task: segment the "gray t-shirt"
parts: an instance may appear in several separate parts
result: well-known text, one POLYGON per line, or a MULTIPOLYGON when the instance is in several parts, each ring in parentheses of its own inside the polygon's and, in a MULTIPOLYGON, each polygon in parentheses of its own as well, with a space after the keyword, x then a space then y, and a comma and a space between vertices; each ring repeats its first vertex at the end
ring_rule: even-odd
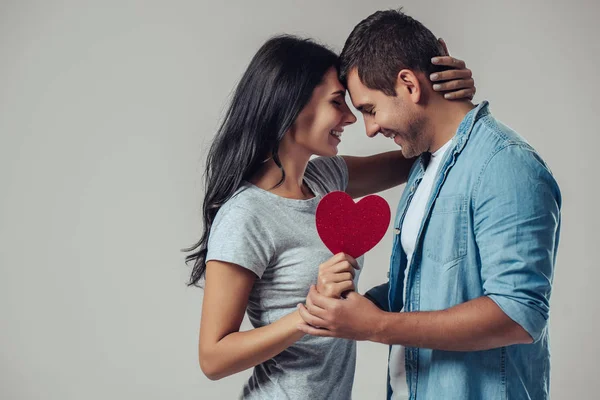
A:
MULTIPOLYGON (((316 230, 315 213, 319 200, 327 193, 338 190, 345 191, 348 181, 347 167, 343 159, 338 156, 330 158, 317 158, 310 161, 305 172, 304 181, 316 196, 308 200, 286 199, 245 182, 236 193, 218 212, 209 235, 207 260, 217 260, 237 264, 254 272, 258 277, 251 291, 247 308, 249 319, 255 328, 265 326, 295 311, 297 303, 304 303, 310 286, 316 284, 319 265, 333 256, 321 241, 316 230)), ((242 399, 339 399, 343 400, 350 399, 355 369, 356 345, 354 341, 334 338, 306 336, 273 358, 255 367, 252 376, 243 388, 242 399)), ((363 257, 357 260, 362 267, 363 257)), ((360 275, 357 270, 355 284, 360 275)))

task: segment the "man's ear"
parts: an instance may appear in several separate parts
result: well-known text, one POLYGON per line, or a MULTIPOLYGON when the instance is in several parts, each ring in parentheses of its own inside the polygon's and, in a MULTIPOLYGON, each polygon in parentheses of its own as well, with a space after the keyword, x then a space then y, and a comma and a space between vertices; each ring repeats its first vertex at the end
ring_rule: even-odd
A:
POLYGON ((443 50, 443 54, 439 54, 442 56, 448 56, 450 55, 449 51, 445 42, 442 38, 439 38, 438 41, 441 46, 443 50))
POLYGON ((396 84, 396 90, 397 96, 403 95, 408 97, 410 100, 416 104, 420 101, 423 94, 422 90, 421 85, 415 73, 411 70, 408 69, 404 69, 398 72, 396 84))

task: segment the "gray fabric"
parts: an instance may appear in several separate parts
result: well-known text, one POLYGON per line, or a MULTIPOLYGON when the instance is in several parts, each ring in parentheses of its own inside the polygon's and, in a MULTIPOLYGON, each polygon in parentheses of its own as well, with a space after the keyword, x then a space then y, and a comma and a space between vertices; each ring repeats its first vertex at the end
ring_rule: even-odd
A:
MULTIPOLYGON (((258 277, 251 292, 247 309, 248 316, 254 328, 265 326, 296 310, 296 305, 304 302, 310 286, 316 283, 319 264, 333 256, 318 237, 315 224, 315 212, 319 201, 326 193, 337 190, 345 190, 348 180, 347 166, 341 157, 328 158, 317 158, 310 161, 305 172, 305 182, 317 197, 307 200, 285 199, 246 182, 218 212, 209 236, 207 260, 218 260, 237 264, 254 272, 258 277)), ((255 367, 251 377, 243 389, 242 399, 350 399, 353 382, 356 356, 356 342, 343 339, 313 337, 308 335, 275 357, 255 367)), ((362 267, 362 256, 358 261, 362 267)))

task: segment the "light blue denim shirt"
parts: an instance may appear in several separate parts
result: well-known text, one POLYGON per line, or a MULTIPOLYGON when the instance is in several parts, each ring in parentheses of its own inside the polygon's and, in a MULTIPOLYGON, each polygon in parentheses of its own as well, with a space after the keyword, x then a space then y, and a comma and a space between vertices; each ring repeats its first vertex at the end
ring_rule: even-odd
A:
MULTIPOLYGON (((483 102, 466 115, 441 163, 421 226, 407 280, 407 289, 403 299, 403 285, 408 260, 402 248, 399 232, 412 197, 423 176, 429 155, 422 155, 414 164, 397 210, 394 240, 388 282, 369 291, 368 295, 388 311, 399 312, 404 307, 405 312, 443 310, 482 296, 490 298, 513 320, 523 327, 535 341, 531 344, 510 346, 477 352, 456 352, 407 347, 405 362, 410 399, 441 400, 547 399, 549 395, 550 361, 547 324, 554 267, 559 238, 561 197, 559 188, 548 167, 531 146, 515 132, 493 118, 488 109, 488 102, 483 102)), ((392 391, 388 381, 388 399, 392 391)))

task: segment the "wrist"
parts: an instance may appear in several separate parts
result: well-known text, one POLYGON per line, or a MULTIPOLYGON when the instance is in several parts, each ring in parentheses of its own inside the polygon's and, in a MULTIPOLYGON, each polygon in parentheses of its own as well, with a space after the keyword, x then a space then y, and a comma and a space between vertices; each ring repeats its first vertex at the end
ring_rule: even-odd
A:
POLYGON ((378 310, 377 314, 376 314, 372 324, 373 329, 368 340, 374 342, 382 343, 386 343, 386 335, 389 319, 391 313, 382 310, 378 310))
POLYGON ((291 325, 293 325, 294 329, 297 331, 299 331, 297 327, 299 325, 301 325, 305 323, 298 310, 296 310, 288 316, 290 320, 291 325))

